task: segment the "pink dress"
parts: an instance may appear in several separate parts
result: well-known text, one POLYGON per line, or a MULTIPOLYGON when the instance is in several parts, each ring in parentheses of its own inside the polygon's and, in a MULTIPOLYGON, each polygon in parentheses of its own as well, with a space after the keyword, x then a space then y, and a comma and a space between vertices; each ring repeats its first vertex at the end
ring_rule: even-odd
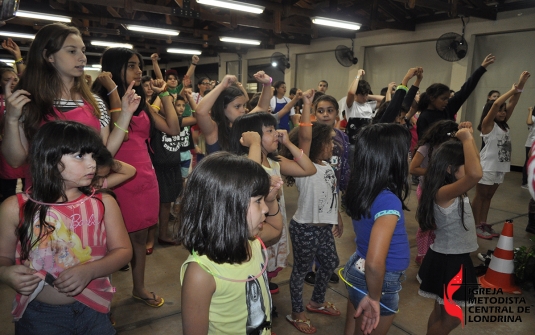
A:
POLYGON ((116 194, 125 223, 128 232, 133 232, 145 229, 156 224, 158 220, 159 202, 159 189, 154 169, 148 153, 146 141, 149 137, 150 129, 150 121, 148 116, 144 110, 137 116, 133 116, 129 128, 129 139, 122 144, 115 158, 132 165, 136 168, 136 173, 134 177, 113 190, 116 194))

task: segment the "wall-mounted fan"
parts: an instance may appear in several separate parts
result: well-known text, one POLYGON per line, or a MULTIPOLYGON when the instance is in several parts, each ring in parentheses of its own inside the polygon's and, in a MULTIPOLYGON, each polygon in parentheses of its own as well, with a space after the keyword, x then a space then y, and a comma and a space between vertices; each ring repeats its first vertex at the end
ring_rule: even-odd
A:
POLYGON ((284 73, 286 69, 290 69, 290 64, 287 56, 279 52, 274 52, 271 57, 270 61, 272 66, 277 68, 282 72, 284 73))
POLYGON ((463 24, 463 28, 462 35, 452 32, 446 33, 439 37, 436 44, 436 50, 438 55, 443 59, 447 61, 453 62, 462 59, 466 56, 468 50, 468 46, 467 42, 464 37, 465 26, 464 19, 461 17, 463 24))
POLYGON ((336 47, 335 54, 337 60, 341 65, 345 67, 349 67, 358 63, 358 59, 354 56, 354 42, 352 39, 352 45, 351 49, 348 47, 344 45, 340 45, 336 47))

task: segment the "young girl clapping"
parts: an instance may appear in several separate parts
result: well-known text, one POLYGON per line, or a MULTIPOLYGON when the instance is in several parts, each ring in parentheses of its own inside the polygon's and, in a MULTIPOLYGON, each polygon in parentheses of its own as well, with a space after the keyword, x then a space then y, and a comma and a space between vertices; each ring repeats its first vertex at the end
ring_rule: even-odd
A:
POLYGON ((110 308, 114 290, 108 276, 128 262, 132 255, 132 249, 117 202, 112 196, 95 192, 90 186, 96 170, 95 155, 105 149, 100 136, 89 127, 72 121, 55 121, 42 126, 35 136, 29 151, 31 173, 34 183, 29 192, 10 197, 0 206, 0 281, 14 289, 17 293, 12 313, 15 320, 15 333, 20 334, 57 334, 64 333, 103 334, 116 334, 107 315, 110 308), (67 322, 76 313, 78 322, 67 322))

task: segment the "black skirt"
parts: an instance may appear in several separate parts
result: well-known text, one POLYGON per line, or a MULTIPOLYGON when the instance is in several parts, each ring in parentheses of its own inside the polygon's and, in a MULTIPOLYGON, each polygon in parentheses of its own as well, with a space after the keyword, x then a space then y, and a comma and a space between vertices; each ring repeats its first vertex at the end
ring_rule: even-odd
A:
POLYGON ((444 290, 450 282, 459 272, 462 264, 463 271, 462 284, 453 295, 453 299, 458 305, 474 298, 473 290, 478 287, 477 280, 474 269, 473 263, 470 257, 469 253, 461 254, 442 254, 429 249, 425 257, 419 270, 417 279, 419 280, 420 284, 419 294, 422 296, 435 299, 438 303, 443 304, 444 290))
POLYGON ((158 182, 160 198, 160 203, 170 203, 175 201, 181 192, 183 183, 180 164, 174 166, 162 166, 154 165, 156 177, 158 182))

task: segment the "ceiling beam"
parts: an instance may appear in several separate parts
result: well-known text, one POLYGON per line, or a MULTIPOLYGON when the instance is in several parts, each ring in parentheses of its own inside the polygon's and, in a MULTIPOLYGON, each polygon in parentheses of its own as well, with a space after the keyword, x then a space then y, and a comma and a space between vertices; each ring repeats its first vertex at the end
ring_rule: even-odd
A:
MULTIPOLYGON (((456 10, 458 15, 477 17, 490 20, 497 20, 497 14, 494 12, 490 12, 482 11, 477 9, 464 7, 462 6, 457 6, 456 10)), ((411 0, 415 2, 416 7, 422 7, 431 9, 439 11, 452 12, 453 6, 449 3, 436 0, 411 0)), ((392 0, 394 1, 404 3, 409 3, 409 0, 392 0)))

